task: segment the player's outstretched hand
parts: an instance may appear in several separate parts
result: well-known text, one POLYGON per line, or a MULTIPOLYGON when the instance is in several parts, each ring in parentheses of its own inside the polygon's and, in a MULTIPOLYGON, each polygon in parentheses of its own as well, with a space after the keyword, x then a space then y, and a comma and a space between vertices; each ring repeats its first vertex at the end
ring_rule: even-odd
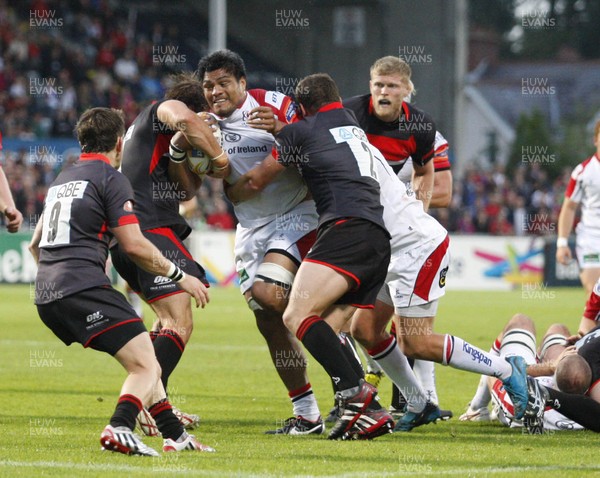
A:
POLYGON ((23 219, 22 213, 14 207, 7 207, 4 212, 4 214, 7 220, 7 224, 6 224, 8 232, 13 233, 17 233, 22 223, 23 219))
POLYGON ((250 110, 246 123, 253 128, 257 129, 264 130, 274 135, 285 125, 276 118, 272 109, 265 106, 260 106, 250 110))
POLYGON ((209 295, 206 286, 195 277, 188 274, 186 274, 183 280, 179 283, 180 287, 191 295, 195 299, 196 303, 196 307, 200 307, 204 308, 209 301, 209 295))

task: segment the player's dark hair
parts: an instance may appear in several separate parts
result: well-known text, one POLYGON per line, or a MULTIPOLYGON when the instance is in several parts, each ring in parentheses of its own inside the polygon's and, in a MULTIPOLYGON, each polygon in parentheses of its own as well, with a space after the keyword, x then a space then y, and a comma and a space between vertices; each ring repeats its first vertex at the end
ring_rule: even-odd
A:
POLYGON ((203 80, 206 72, 214 71, 219 69, 223 69, 228 73, 234 76, 238 81, 242 78, 246 78, 246 71, 243 59, 236 53, 227 49, 223 49, 203 57, 199 60, 197 73, 200 80, 203 80))
POLYGON ((570 355, 565 357, 558 363, 555 374, 557 386, 562 391, 566 393, 577 394, 581 394, 585 393, 591 384, 592 378, 592 372, 590 366, 586 360, 579 355, 570 355))
POLYGON ((76 136, 81 146, 82 152, 87 153, 104 153, 112 151, 115 148, 118 138, 122 136, 124 132, 124 119, 122 111, 110 108, 97 107, 86 110, 80 117, 75 127, 76 136))
POLYGON ((340 96, 339 91, 335 82, 328 74, 322 73, 316 73, 303 78, 296 87, 295 91, 296 101, 303 106, 309 115, 314 114, 323 106, 330 103, 340 101, 340 96))
POLYGON ((208 111, 208 104, 205 99, 201 83, 195 73, 184 72, 172 77, 173 85, 165 92, 165 99, 173 99, 181 101, 190 109, 195 112, 208 111))

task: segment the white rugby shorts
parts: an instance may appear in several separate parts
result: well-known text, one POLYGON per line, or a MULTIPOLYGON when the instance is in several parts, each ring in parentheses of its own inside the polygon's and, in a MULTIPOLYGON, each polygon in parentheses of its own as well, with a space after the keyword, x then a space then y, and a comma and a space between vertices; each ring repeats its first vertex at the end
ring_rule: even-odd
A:
POLYGON ((449 237, 446 233, 421 243, 415 247, 408 250, 393 251, 386 279, 386 283, 382 288, 377 298, 383 302, 394 307, 397 314, 404 317, 434 317, 437 311, 438 299, 445 294, 445 285, 450 256, 449 251, 449 237))
POLYGON ((249 290, 254 282, 257 270, 268 251, 277 250, 296 259, 299 264, 311 245, 310 243, 305 251, 299 241, 312 231, 316 230, 318 223, 318 217, 312 201, 304 201, 289 211, 277 216, 275 220, 261 226, 253 228, 245 228, 238 224, 236 231, 234 250, 236 268, 240 282, 240 287, 242 294, 249 290))

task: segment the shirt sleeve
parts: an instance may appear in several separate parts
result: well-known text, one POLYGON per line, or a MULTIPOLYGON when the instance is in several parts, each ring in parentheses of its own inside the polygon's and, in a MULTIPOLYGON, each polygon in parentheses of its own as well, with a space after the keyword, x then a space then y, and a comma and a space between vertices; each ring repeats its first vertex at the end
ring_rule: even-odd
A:
POLYGON ((579 164, 573 171, 570 178, 565 194, 566 197, 575 202, 580 203, 583 198, 583 194, 582 181, 583 175, 582 175, 584 168, 583 164, 579 164))
POLYGON ((137 224, 138 220, 133 211, 133 191, 131 185, 126 177, 116 170, 108 177, 104 195, 105 211, 107 219, 107 224, 109 228, 113 228, 130 224, 137 224))
POLYGON ((297 125, 290 125, 284 127, 277 135, 275 138, 275 145, 277 154, 276 158, 278 162, 285 166, 298 163, 300 158, 302 157, 302 145, 300 141, 297 125))
POLYGON ((411 155, 413 159, 413 163, 423 166, 434 157, 434 149, 436 129, 434 122, 428 116, 424 116, 421 124, 418 129, 419 130, 418 134, 415 134, 416 146, 415 153, 411 155))

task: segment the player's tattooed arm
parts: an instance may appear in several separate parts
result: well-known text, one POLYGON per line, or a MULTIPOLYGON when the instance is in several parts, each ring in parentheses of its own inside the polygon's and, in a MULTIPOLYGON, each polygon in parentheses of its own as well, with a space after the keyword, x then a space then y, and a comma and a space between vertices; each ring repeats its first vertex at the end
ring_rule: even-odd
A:
POLYGON ((208 124, 182 102, 177 100, 167 100, 160 104, 157 110, 157 116, 159 120, 175 131, 181 131, 185 136, 192 147, 200 149, 205 152, 211 158, 222 158, 227 156, 215 138, 212 130, 208 124))
MULTIPOLYGON (((178 162, 170 161, 168 168, 168 174, 169 178, 173 183, 177 189, 177 191, 183 194, 182 202, 194 197, 198 189, 201 185, 202 181, 201 177, 193 173, 188 166, 187 161, 178 162)), ((187 151, 191 149, 191 146, 182 133, 178 131, 171 140, 171 143, 181 150, 187 151)))

